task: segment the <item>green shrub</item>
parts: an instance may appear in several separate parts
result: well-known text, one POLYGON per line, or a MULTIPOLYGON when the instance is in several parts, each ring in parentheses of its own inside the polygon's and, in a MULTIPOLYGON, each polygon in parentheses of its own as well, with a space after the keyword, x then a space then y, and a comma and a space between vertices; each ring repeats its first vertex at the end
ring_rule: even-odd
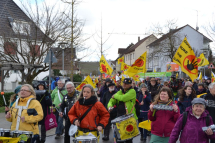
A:
POLYGON ((82 77, 78 74, 73 74, 73 82, 82 82, 82 77))
MULTIPOLYGON (((13 93, 15 92, 9 92, 4 94, 5 100, 8 106, 9 106, 10 102, 9 100, 10 100, 11 95, 15 94, 13 93)), ((4 102, 3 97, 4 96, 0 95, 0 107, 4 106, 5 105, 4 102)))

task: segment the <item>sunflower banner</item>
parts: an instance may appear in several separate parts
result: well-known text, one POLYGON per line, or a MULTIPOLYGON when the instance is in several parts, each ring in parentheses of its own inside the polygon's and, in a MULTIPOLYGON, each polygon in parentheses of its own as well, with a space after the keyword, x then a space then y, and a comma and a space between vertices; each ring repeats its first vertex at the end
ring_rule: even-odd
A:
POLYGON ((88 75, 80 85, 76 87, 76 90, 81 91, 84 85, 89 84, 94 88, 95 88, 95 85, 89 75, 88 75))
POLYGON ((20 140, 20 138, 16 138, 4 137, 0 137, 0 143, 18 143, 20 140))
POLYGON ((100 71, 101 73, 105 73, 109 75, 111 75, 113 71, 113 70, 106 60, 104 56, 102 54, 99 64, 100 62, 100 71))
POLYGON ((124 56, 118 59, 118 64, 125 62, 124 61, 124 56))
POLYGON ((145 73, 146 71, 146 60, 147 52, 146 52, 142 54, 131 66, 128 70, 124 72, 124 73, 130 77, 132 77, 136 74, 141 72, 145 73))
POLYGON ((140 75, 137 74, 132 77, 134 81, 141 81, 139 80, 140 76, 140 75))
POLYGON ((122 71, 126 70, 130 68, 130 66, 123 62, 121 64, 121 71, 122 71))
POLYGON ((180 66, 182 71, 188 75, 192 80, 193 81, 198 78, 198 66, 197 57, 196 57, 194 52, 187 40, 186 36, 177 50, 173 58, 173 62, 174 62, 180 66))

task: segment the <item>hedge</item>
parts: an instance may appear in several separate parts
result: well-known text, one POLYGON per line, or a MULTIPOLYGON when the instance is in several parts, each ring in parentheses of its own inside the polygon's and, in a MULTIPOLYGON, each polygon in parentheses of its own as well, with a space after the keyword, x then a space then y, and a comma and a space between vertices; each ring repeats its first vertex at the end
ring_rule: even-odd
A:
MULTIPOLYGON (((10 100, 9 102, 11 95, 16 94, 13 92, 9 92, 4 94, 5 100, 7 103, 8 106, 10 102, 10 100)), ((0 107, 5 106, 4 102, 3 97, 4 96, 0 95, 0 107)))

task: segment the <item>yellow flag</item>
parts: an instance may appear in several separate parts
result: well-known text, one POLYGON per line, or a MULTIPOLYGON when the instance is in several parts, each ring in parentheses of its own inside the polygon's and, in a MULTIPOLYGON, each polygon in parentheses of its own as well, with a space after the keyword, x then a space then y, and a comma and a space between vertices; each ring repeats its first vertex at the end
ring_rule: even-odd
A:
POLYGON ((178 77, 178 72, 176 75, 176 80, 178 77))
POLYGON ((122 71, 126 70, 130 68, 131 67, 123 62, 121 64, 121 69, 122 71))
POLYGON ((205 57, 203 53, 201 54, 200 55, 197 59, 198 63, 198 67, 205 66, 205 65, 209 65, 209 62, 205 57))
POLYGON ((132 65, 126 72, 125 70, 125 74, 129 76, 129 77, 133 77, 135 74, 143 72, 144 74, 146 71, 146 60, 147 52, 146 52, 142 54, 132 65))
POLYGON ((83 80, 85 81, 81 81, 83 82, 78 86, 77 85, 76 90, 81 91, 84 85, 89 84, 94 88, 95 88, 95 85, 89 75, 83 80))
POLYGON ((198 79, 201 80, 202 80, 202 73, 200 72, 198 79))
POLYGON ((118 59, 118 64, 125 62, 124 61, 124 56, 118 59))
POLYGON ((111 75, 113 71, 113 70, 106 60, 104 56, 102 54, 100 61, 100 71, 101 73, 105 73, 109 75, 111 75))
POLYGON ((215 76, 215 75, 211 70, 211 78, 214 78, 215 76))
POLYGON ((191 47, 187 40, 186 36, 177 50, 173 58, 173 62, 177 63, 181 68, 181 70, 189 76, 192 80, 193 82, 198 76, 198 66, 197 59, 194 53, 194 52, 191 47))
POLYGON ((137 74, 132 77, 134 81, 141 81, 139 80, 140 76, 140 75, 137 74))
POLYGON ((154 71, 155 72, 156 72, 155 68, 154 71))
POLYGON ((123 85, 123 82, 125 78, 122 74, 121 79, 121 85, 123 85))

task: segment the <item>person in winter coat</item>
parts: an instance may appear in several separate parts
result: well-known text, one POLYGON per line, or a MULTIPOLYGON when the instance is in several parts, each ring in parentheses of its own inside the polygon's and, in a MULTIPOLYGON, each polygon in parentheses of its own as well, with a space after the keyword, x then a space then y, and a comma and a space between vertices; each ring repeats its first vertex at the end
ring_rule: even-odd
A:
MULTIPOLYGON (((108 112, 107 106, 109 101, 112 97, 117 91, 115 88, 115 84, 113 83, 111 83, 108 85, 109 91, 106 92, 103 97, 103 101, 102 102, 104 106, 107 110, 108 112)), ((111 125, 111 120, 115 118, 112 114, 115 114, 111 112, 110 113, 110 118, 108 123, 104 130, 104 137, 102 139, 106 141, 109 140, 109 133, 111 125)))
POLYGON ((83 135, 83 133, 89 134, 90 133, 97 137, 99 141, 99 135, 98 131, 100 132, 105 128, 108 123, 109 119, 110 116, 108 112, 101 102, 98 102, 97 98, 94 92, 94 90, 92 86, 88 84, 87 84, 85 85, 84 85, 80 94, 80 96, 78 100, 73 106, 68 113, 69 118, 71 123, 77 126, 78 126, 78 130, 75 136, 77 137, 78 136, 83 135), (85 117, 80 121, 80 120, 82 117, 82 116, 90 107, 91 109, 85 117))
POLYGON ((196 99, 196 93, 194 89, 190 86, 187 86, 183 87, 180 91, 179 89, 178 96, 178 101, 177 105, 179 106, 180 112, 181 114, 185 111, 187 107, 191 106, 191 102, 195 97, 196 99))
POLYGON ((16 102, 13 104, 9 112, 8 111, 5 117, 6 117, 7 121, 12 122, 11 129, 11 131, 16 130, 26 131, 30 131, 33 132, 33 137, 31 141, 31 143, 34 143, 34 141, 39 139, 39 131, 38 122, 42 120, 43 118, 43 112, 41 104, 36 99, 36 95, 34 90, 32 86, 28 84, 23 84, 25 85, 22 85, 19 95, 19 98, 17 98, 16 102), (17 121, 18 119, 18 123, 17 121))
POLYGON ((153 102, 156 95, 157 95, 159 91, 162 87, 162 86, 157 83, 155 78, 151 78, 150 81, 150 83, 148 85, 148 90, 151 95, 152 100, 153 102))
POLYGON ((108 77, 105 81, 104 85, 101 87, 99 91, 97 91, 97 95, 100 97, 100 101, 101 103, 104 95, 108 90, 108 84, 112 83, 112 80, 109 78, 108 77))
POLYGON ((72 107, 75 103, 77 99, 77 97, 79 93, 77 90, 75 90, 74 84, 71 82, 67 82, 65 86, 66 89, 68 93, 64 96, 62 102, 60 106, 60 111, 59 115, 62 119, 64 116, 65 120, 65 128, 64 143, 70 143, 70 137, 68 133, 69 131, 69 129, 71 125, 71 123, 68 116, 68 113, 72 107))
POLYGON ((158 143, 162 142, 167 143, 169 139, 171 132, 177 120, 180 115, 179 109, 177 105, 175 104, 174 104, 172 95, 170 89, 166 87, 163 87, 160 91, 158 95, 155 97, 155 101, 150 105, 150 109, 148 113, 148 119, 152 121, 151 126, 151 134, 152 132, 150 143, 158 143), (174 111, 164 110, 159 110, 153 109, 153 106, 157 104, 162 105, 172 106, 173 110, 174 111))
POLYGON ((52 102, 50 94, 49 95, 48 91, 45 90, 45 87, 44 82, 43 84, 42 82, 38 84, 37 89, 35 92, 36 92, 36 98, 40 103, 42 106, 43 111, 44 115, 42 120, 40 122, 39 120, 39 125, 41 125, 41 138, 40 143, 44 143, 46 139, 46 135, 45 122, 45 116, 46 118, 47 114, 50 114, 50 108, 48 107, 52 106, 52 102), (38 92, 39 91, 41 92, 38 92))
POLYGON ((176 143, 180 135, 180 142, 183 143, 209 143, 209 139, 215 139, 215 135, 211 129, 212 128, 208 128, 207 131, 203 132, 202 127, 204 127, 208 126, 206 122, 207 122, 207 117, 209 120, 209 126, 213 124, 212 118, 209 115, 208 117, 208 112, 209 111, 205 110, 206 106, 206 102, 204 99, 200 98, 194 98, 192 102, 192 106, 187 108, 185 112, 187 112, 187 116, 186 123, 183 128, 183 114, 181 114, 176 123, 172 131, 170 138, 169 143, 176 143))
POLYGON ((200 95, 205 93, 206 94, 207 93, 206 88, 205 88, 203 83, 199 83, 198 86, 198 88, 196 92, 196 95, 200 95))
POLYGON ((65 90, 64 85, 65 85, 65 81, 60 79, 57 82, 57 87, 52 91, 51 96, 53 103, 53 104, 58 110, 56 111, 55 112, 55 113, 57 124, 58 125, 56 129, 55 134, 56 134, 55 139, 59 139, 60 138, 60 134, 61 135, 64 133, 63 118, 59 116, 59 112, 58 112, 59 109, 64 96, 67 94, 67 90, 65 90))
MULTIPOLYGON (((113 108, 115 104, 116 106, 117 104, 117 117, 127 114, 127 112, 133 114, 135 119, 137 120, 138 118, 136 114, 136 110, 134 106, 136 102, 136 93, 134 89, 132 89, 132 82, 131 78, 125 78, 123 82, 123 90, 118 91, 117 93, 113 95, 108 104, 108 110, 110 113, 113 108)), ((132 143, 133 138, 125 141, 127 142, 125 143, 132 143)), ((117 135, 115 133, 115 135, 117 139, 117 135)))
MULTIPOLYGON (((215 122, 215 84, 214 82, 212 83, 208 86, 209 90, 206 95, 201 96, 201 98, 204 98, 208 103, 207 107, 206 108, 206 109, 209 113, 212 118, 214 124, 215 122)), ((214 139, 209 143, 215 143, 215 139, 214 139)))
MULTIPOLYGON (((144 121, 147 120, 148 120, 148 112, 151 101, 151 96, 149 92, 148 93, 146 84, 142 83, 140 86, 140 90, 139 95, 137 98, 140 104, 140 109, 141 111, 139 116, 138 117, 138 121, 139 123, 144 121)), ((140 140, 142 141, 146 141, 147 135, 147 133, 148 131, 144 129, 144 133, 142 128, 139 128, 141 135, 140 140)))

